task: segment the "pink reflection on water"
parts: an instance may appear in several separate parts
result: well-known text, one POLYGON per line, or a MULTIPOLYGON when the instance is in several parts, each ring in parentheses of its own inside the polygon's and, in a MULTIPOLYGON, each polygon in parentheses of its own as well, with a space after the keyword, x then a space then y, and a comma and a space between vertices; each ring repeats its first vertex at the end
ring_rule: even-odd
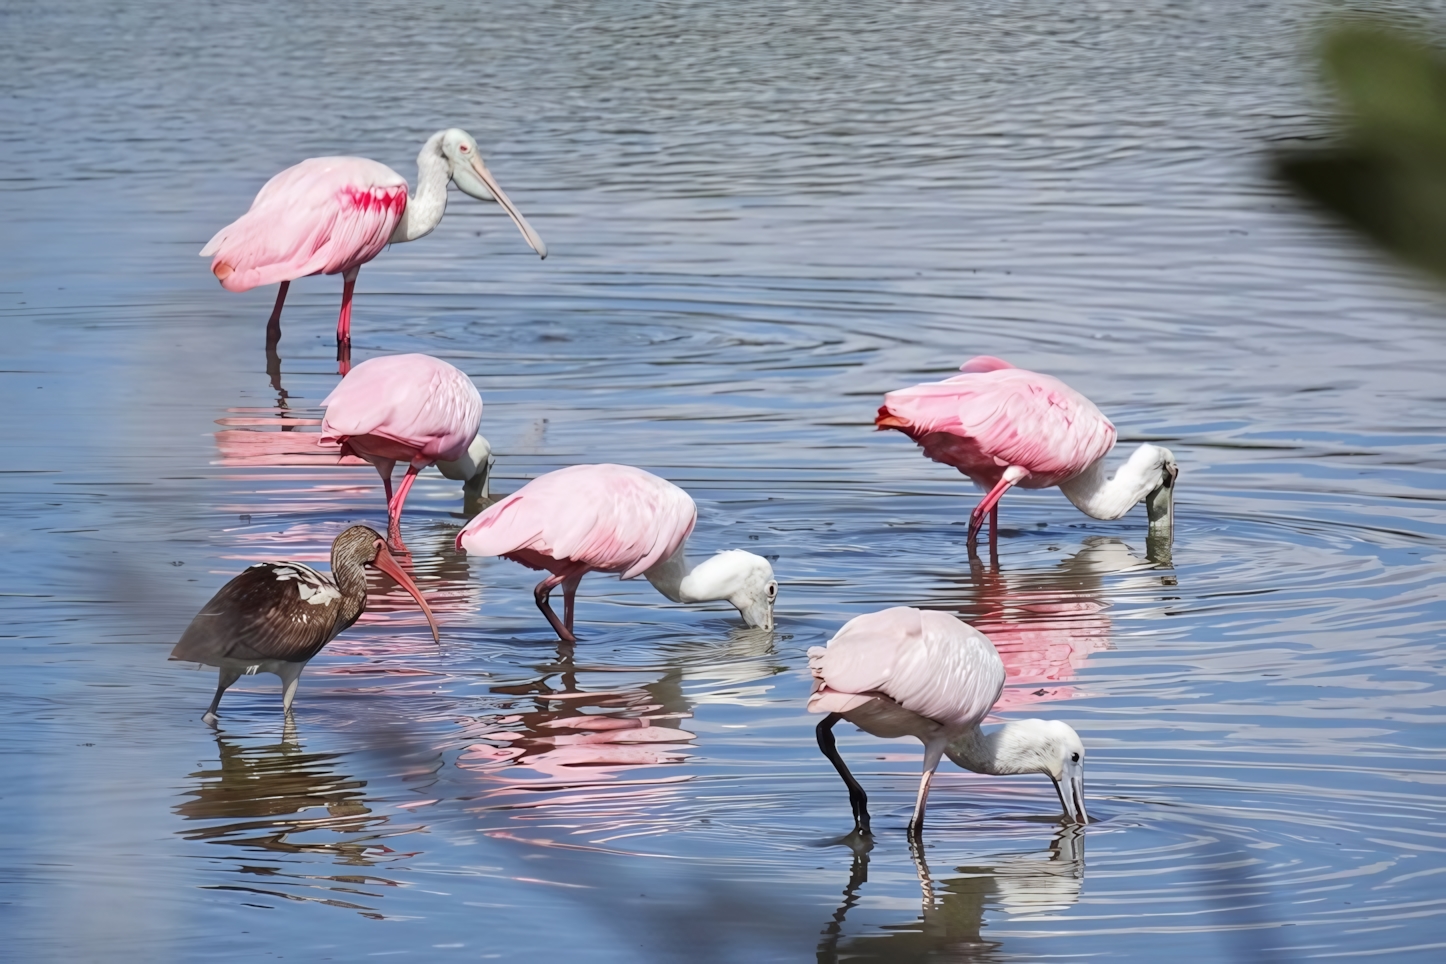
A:
POLYGON ((220 457, 219 464, 230 466, 305 466, 366 465, 364 461, 353 456, 342 456, 338 445, 320 443, 320 409, 310 410, 318 417, 304 417, 294 409, 275 407, 271 408, 230 408, 227 416, 215 421, 224 428, 214 434, 220 457))
POLYGON ((997 566, 976 566, 971 576, 976 598, 964 617, 992 640, 1006 667, 1006 687, 995 709, 1005 713, 1039 702, 1066 700, 1087 694, 1072 683, 1091 655, 1113 647, 1109 596, 1131 588, 1136 581, 1142 586, 1159 587, 1161 577, 1148 561, 1136 556, 1120 540, 1095 536, 1086 539, 1081 549, 1049 571, 1001 572, 997 566), (1141 578, 1106 585, 1106 577, 1138 569, 1141 578))
MULTIPOLYGON (((614 783, 634 769, 680 764, 692 753, 695 734, 670 724, 691 714, 688 710, 668 711, 643 688, 633 690, 537 692, 527 694, 536 709, 495 718, 473 720, 464 735, 469 742, 456 764, 501 785, 488 795, 526 792, 542 788, 614 783)), ((674 782, 687 776, 650 778, 647 782, 674 782)))

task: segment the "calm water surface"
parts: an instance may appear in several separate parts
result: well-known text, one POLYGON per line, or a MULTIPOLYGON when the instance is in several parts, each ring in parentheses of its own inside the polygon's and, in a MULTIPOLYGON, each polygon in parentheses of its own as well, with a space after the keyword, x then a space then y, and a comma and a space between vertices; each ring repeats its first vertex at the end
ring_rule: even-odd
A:
POLYGON ((1312 218, 1262 176, 1266 145, 1323 131, 1325 110, 1304 57, 1320 9, 1311 3, 567 3, 125 4, 17 0, 0 11, 0 252, 3 656, 0 914, 13 960, 363 959, 906 961, 1437 959, 1446 945, 1445 652, 1446 313, 1438 296, 1312 218), (433 237, 386 252, 360 273, 356 357, 424 350, 463 366, 482 389, 502 492, 559 465, 608 460, 642 465, 684 485, 700 503, 696 552, 743 546, 772 557, 782 584, 778 632, 743 631, 729 608, 669 606, 647 586, 596 576, 583 584, 577 652, 561 652, 532 605, 529 570, 454 553, 459 488, 430 472, 412 492, 406 533, 446 631, 439 652, 402 596, 387 595, 303 677, 294 728, 283 728, 274 678, 247 679, 229 693, 219 734, 199 723, 215 677, 164 659, 181 629, 220 583, 255 559, 319 560, 342 527, 385 520, 375 473, 303 454, 329 388, 338 278, 294 284, 274 381, 261 342, 273 291, 221 292, 195 252, 277 170, 307 155, 364 153, 410 176, 420 140, 451 123, 476 133, 499 179, 554 252, 540 263, 499 211, 459 196, 433 237), (813 742, 805 653, 851 616, 896 603, 941 608, 981 625, 1003 650, 1011 678, 999 715, 1066 719, 1088 744, 1089 829, 1062 828, 1048 781, 944 772, 934 786, 926 848, 912 855, 904 834, 921 751, 841 731, 841 744, 872 795, 878 839, 869 853, 846 847, 847 797, 813 742), (977 352, 1061 375, 1113 417, 1124 440, 1168 443, 1183 468, 1172 566, 1145 559, 1143 509, 1116 523, 1088 521, 1055 493, 1010 493, 997 560, 971 563, 962 542, 973 491, 898 435, 870 430, 881 392, 945 374, 977 352))

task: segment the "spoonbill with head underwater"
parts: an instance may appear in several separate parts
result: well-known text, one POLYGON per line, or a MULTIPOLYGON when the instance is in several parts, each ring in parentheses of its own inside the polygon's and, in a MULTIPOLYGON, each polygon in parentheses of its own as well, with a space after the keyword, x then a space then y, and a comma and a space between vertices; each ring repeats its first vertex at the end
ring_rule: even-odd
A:
POLYGON ((540 476, 475 516, 457 535, 457 547, 475 555, 505 557, 533 569, 550 572, 533 590, 537 605, 562 640, 573 643, 574 594, 584 574, 593 571, 619 573, 624 580, 642 575, 670 601, 687 603, 726 600, 737 608, 748 626, 772 630, 777 584, 768 560, 738 548, 722 552, 691 566, 683 550, 696 521, 696 505, 682 488, 636 467, 612 464, 574 465, 540 476), (564 617, 560 620, 548 602, 551 590, 560 584, 564 593, 564 617))
POLYGON ((344 156, 311 158, 278 173, 263 186, 246 214, 217 232, 199 254, 213 257, 211 271, 227 290, 238 292, 280 281, 280 288, 267 328, 267 345, 273 348, 280 337, 280 316, 291 280, 314 274, 342 274, 343 294, 337 330, 338 354, 345 375, 349 351, 352 296, 360 266, 375 258, 389 243, 412 241, 431 233, 444 215, 449 181, 471 197, 499 203, 519 228, 532 249, 545 259, 547 247, 498 185, 483 161, 475 139, 464 130, 449 128, 428 137, 417 158, 418 176, 416 194, 408 198, 406 179, 388 167, 370 159, 344 156))
POLYGON ((1107 476, 1103 461, 1115 444, 1115 428, 1090 400, 1052 376, 1019 369, 998 358, 979 356, 961 365, 961 373, 941 382, 927 383, 887 393, 874 422, 879 429, 896 428, 917 442, 930 459, 954 467, 988 492, 972 512, 967 543, 974 544, 985 517, 989 516, 991 542, 996 538, 998 502, 1011 487, 1042 488, 1057 486, 1083 513, 1100 520, 1119 519, 1140 501, 1146 500, 1151 534, 1163 536, 1167 545, 1173 533, 1173 490, 1179 469, 1169 449, 1146 443, 1139 446, 1113 476, 1107 476))
POLYGON ((267 562, 253 565, 225 584, 192 620, 169 658, 219 667, 218 689, 202 720, 215 726, 221 695, 241 676, 263 672, 275 674, 283 681, 283 712, 289 717, 299 678, 307 663, 337 635, 352 625, 367 608, 367 565, 387 573, 415 598, 430 624, 434 641, 438 641, 436 622, 420 590, 392 558, 381 536, 366 526, 351 526, 335 538, 331 552, 332 579, 297 562, 267 562))
POLYGON ((493 459, 488 441, 478 434, 483 407, 481 395, 466 374, 445 361, 423 354, 405 354, 370 358, 351 370, 321 404, 326 408, 319 443, 340 444, 343 455, 355 455, 374 465, 383 479, 388 505, 388 541, 392 551, 405 552, 400 529, 401 513, 409 491, 418 473, 434 462, 445 477, 463 481, 468 499, 486 498, 493 459), (394 494, 390 477, 397 462, 407 462, 408 469, 394 494))
POLYGON ((1001 695, 1006 673, 1001 658, 989 640, 962 620, 946 613, 902 606, 853 618, 823 647, 811 647, 807 653, 815 687, 807 705, 810 712, 827 714, 815 729, 818 744, 848 787, 857 834, 871 834, 866 794, 838 753, 831 729, 841 718, 882 739, 914 736, 925 744, 923 771, 908 832, 916 836, 922 832, 925 806, 932 778, 944 754, 964 769, 986 774, 1046 774, 1054 783, 1067 819, 1086 823, 1083 787, 1084 748, 1073 728, 1061 722, 1032 719, 1011 722, 985 733, 978 726, 1001 695))

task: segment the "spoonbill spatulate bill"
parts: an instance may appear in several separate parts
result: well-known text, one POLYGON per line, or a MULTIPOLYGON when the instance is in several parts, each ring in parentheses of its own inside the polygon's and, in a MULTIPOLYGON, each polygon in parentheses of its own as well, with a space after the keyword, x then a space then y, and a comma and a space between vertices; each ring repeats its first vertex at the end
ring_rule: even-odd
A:
POLYGON ((473 555, 503 557, 551 574, 534 588, 536 604, 562 640, 573 643, 574 595, 584 574, 594 571, 617 573, 625 580, 641 575, 673 602, 690 603, 726 600, 737 608, 747 626, 772 630, 777 586, 769 561, 745 550, 725 550, 693 566, 686 557, 685 544, 696 522, 696 505, 683 489, 642 469, 617 464, 575 465, 538 477, 473 518, 457 536, 457 547, 473 555), (564 594, 564 615, 560 620, 548 601, 551 591, 561 584, 564 594))
POLYGON ((488 441, 478 434, 483 408, 482 396, 467 375, 445 361, 423 354, 405 354, 370 358, 350 370, 325 400, 320 443, 340 444, 342 453, 356 455, 376 467, 383 481, 388 507, 388 543, 393 552, 406 552, 400 529, 401 514, 408 494, 419 472, 434 463, 446 478, 461 480, 468 499, 486 498, 493 457, 488 441), (407 463, 407 471, 394 494, 391 478, 396 463, 407 463))
POLYGON ((856 617, 844 625, 825 647, 813 647, 807 652, 815 686, 808 702, 808 711, 827 714, 816 728, 817 742, 848 788, 857 834, 871 834, 866 794, 838 752, 831 729, 841 718, 880 738, 916 737, 925 745, 923 771, 909 828, 910 835, 921 834, 930 783, 944 754, 964 769, 984 774, 1045 774, 1053 781, 1067 820, 1086 823, 1083 783, 1084 748, 1076 732, 1063 722, 1034 719, 1014 721, 986 732, 978 726, 1002 694, 1006 668, 989 639, 951 614, 900 606, 856 617))
POLYGON ((449 128, 429 136, 418 155, 417 191, 409 199, 406 179, 388 167, 370 159, 345 156, 310 158, 277 174, 263 186, 246 214, 217 232, 199 254, 212 258, 211 270, 226 290, 238 292, 280 281, 280 288, 267 328, 267 343, 273 347, 280 338, 280 316, 291 280, 315 274, 342 274, 343 294, 337 329, 338 349, 349 348, 352 297, 360 266, 375 258, 388 244, 412 241, 430 234, 444 216, 449 181, 474 199, 497 202, 512 219, 534 251, 545 259, 548 250, 540 237, 507 197, 483 162, 476 140, 464 130, 449 128))
POLYGON ((1079 510, 1099 520, 1118 520, 1140 501, 1146 502, 1151 535, 1163 537, 1167 546, 1173 535, 1173 494, 1178 468, 1171 450, 1148 443, 1141 444, 1112 476, 1108 475, 1103 460, 1115 445, 1116 429, 1090 400, 1052 376, 1019 369, 998 358, 979 356, 963 364, 960 375, 887 393, 874 423, 880 429, 897 429, 912 438, 930 459, 952 466, 988 492, 972 512, 967 541, 973 544, 987 514, 992 541, 996 535, 998 502, 1011 487, 1036 488, 1058 487, 1079 510))
POLYGON ((215 726, 219 703, 226 689, 244 674, 272 673, 283 681, 283 711, 289 717, 299 678, 307 663, 337 635, 352 625, 367 608, 367 565, 387 573, 415 599, 428 620, 435 642, 439 639, 435 619, 419 589, 391 556, 381 535, 366 526, 352 526, 336 537, 331 550, 332 579, 297 562, 267 562, 253 565, 225 584, 194 618, 171 653, 171 659, 219 667, 218 689, 202 720, 215 726))

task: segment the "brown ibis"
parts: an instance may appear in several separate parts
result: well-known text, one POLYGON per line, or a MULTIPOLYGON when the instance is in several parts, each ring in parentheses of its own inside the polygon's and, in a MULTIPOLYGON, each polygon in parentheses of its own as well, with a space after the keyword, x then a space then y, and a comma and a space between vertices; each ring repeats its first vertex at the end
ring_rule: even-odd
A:
POLYGON ((417 600, 431 627, 434 640, 439 641, 435 619, 419 589, 395 561, 380 534, 365 526, 352 526, 336 537, 331 550, 332 579, 297 562, 264 562, 249 567, 222 587, 194 618, 171 653, 170 659, 218 666, 218 688, 203 721, 216 725, 218 704, 227 688, 243 675, 273 673, 283 681, 283 712, 289 717, 299 678, 307 663, 337 635, 354 624, 367 607, 367 565, 387 573, 417 600))

